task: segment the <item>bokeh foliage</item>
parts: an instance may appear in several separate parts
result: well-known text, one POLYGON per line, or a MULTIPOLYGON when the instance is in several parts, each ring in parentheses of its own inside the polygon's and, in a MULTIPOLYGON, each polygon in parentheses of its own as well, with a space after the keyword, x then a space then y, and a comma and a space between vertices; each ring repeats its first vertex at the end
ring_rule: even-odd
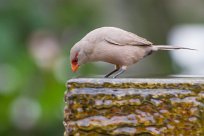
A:
POLYGON ((65 80, 72 77, 68 75, 69 50, 75 41, 97 21, 97 8, 87 2, 56 0, 43 1, 37 0, 10 0, 8 1, 0 1, 0 75, 1 86, 0 97, 0 135, 14 135, 18 136, 27 135, 31 136, 38 135, 52 135, 54 136, 63 134, 63 126, 62 122, 63 118, 63 110, 64 104, 63 97, 65 89, 65 80), (65 74, 63 80, 57 80, 56 77, 57 72, 52 70, 54 66, 44 69, 38 66, 37 64, 30 51, 30 39, 35 31, 50 31, 43 34, 49 36, 49 33, 54 33, 56 41, 57 41, 60 48, 60 58, 66 58, 66 62, 62 69, 65 74), (20 125, 24 126, 28 123, 20 124, 24 121, 15 121, 15 117, 11 117, 16 116, 20 118, 20 120, 31 121, 36 119, 35 124, 28 128, 22 128, 20 125), (17 108, 22 111, 14 111, 17 102, 23 100, 28 103, 17 108), (36 118, 32 118, 36 112, 31 109, 36 103, 40 110, 36 118), (23 116, 21 112, 29 112, 24 115, 29 117, 22 118, 23 116), (5 86, 14 86, 12 87, 3 87, 5 86), (18 112, 14 114, 14 116, 12 112, 18 112), (27 114, 31 114, 30 118, 27 114))

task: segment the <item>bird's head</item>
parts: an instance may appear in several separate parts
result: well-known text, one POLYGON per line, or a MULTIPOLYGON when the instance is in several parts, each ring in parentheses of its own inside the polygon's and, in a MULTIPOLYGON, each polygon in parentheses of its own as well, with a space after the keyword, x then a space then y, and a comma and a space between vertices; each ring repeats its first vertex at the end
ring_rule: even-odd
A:
POLYGON ((70 59, 72 71, 75 72, 78 70, 79 66, 87 62, 88 58, 85 52, 84 42, 83 44, 83 42, 79 42, 75 44, 70 51, 70 59))

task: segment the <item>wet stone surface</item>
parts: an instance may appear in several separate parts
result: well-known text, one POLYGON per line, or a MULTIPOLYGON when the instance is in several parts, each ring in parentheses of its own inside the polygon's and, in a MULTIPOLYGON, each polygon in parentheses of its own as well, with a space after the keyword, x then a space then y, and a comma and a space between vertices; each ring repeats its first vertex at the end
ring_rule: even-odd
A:
POLYGON ((204 136, 204 79, 200 78, 189 78, 153 79, 105 79, 83 78, 78 79, 72 79, 67 82, 67 90, 65 94, 65 100, 66 104, 64 112, 64 116, 65 136, 90 136, 123 135, 132 136, 136 135, 141 136, 204 136))

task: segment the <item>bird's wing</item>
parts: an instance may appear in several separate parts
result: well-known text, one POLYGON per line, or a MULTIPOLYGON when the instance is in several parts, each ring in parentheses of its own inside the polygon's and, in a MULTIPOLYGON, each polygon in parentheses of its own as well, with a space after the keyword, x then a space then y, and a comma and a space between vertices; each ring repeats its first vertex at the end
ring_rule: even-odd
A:
POLYGON ((140 46, 147 46, 152 45, 152 43, 145 39, 141 37, 137 36, 137 35, 130 32, 124 31, 120 32, 122 31, 118 32, 117 31, 115 32, 113 31, 105 37, 105 40, 109 43, 117 45, 125 45, 140 46))

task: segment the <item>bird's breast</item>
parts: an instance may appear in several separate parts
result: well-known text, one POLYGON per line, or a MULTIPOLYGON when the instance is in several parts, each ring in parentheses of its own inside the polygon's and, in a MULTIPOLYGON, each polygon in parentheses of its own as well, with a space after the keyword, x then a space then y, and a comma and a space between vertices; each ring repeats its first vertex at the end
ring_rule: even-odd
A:
POLYGON ((102 61, 118 65, 122 66, 124 65, 126 66, 131 65, 137 62, 142 58, 143 58, 144 54, 145 54, 145 50, 142 48, 138 46, 125 46, 109 45, 102 44, 102 45, 95 47, 94 51, 93 52, 90 56, 90 61, 102 61))

